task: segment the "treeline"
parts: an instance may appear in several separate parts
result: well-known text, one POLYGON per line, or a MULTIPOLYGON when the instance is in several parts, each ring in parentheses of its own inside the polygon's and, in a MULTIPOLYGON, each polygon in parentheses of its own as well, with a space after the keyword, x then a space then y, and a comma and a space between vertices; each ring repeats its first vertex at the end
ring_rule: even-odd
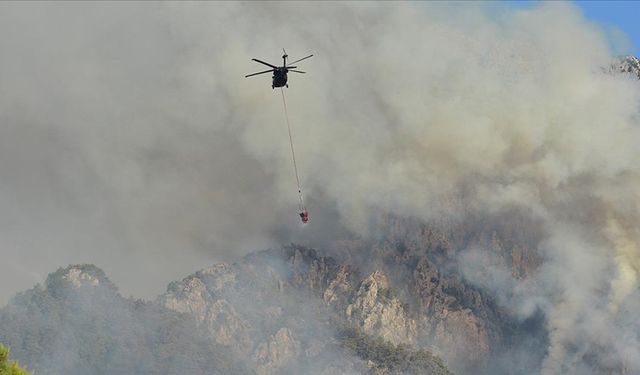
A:
POLYGON ((8 348, 0 344, 0 375, 29 375, 29 373, 19 365, 17 361, 13 361, 9 359, 9 354, 10 352, 8 348))

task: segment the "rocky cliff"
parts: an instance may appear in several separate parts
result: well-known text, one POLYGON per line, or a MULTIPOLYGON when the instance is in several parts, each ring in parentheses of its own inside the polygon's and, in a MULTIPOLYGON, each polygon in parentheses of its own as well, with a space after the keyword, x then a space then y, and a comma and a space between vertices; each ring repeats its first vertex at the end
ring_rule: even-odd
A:
POLYGON ((625 73, 640 79, 640 60, 638 57, 630 55, 621 57, 613 62, 611 66, 611 71, 615 73, 625 73))
MULTIPOLYGON (((304 368, 305 373, 334 373, 338 367, 342 371, 366 372, 370 368, 385 369, 385 364, 372 362, 367 364, 360 358, 345 351, 337 337, 341 327, 355 327, 371 337, 378 337, 391 346, 402 344, 412 346, 416 344, 417 335, 415 318, 411 316, 407 304, 391 294, 392 287, 383 271, 376 271, 368 275, 361 276, 358 270, 348 265, 340 264, 330 257, 320 255, 316 250, 293 246, 253 254, 236 264, 221 264, 199 271, 180 282, 172 283, 166 293, 158 298, 158 303, 167 308, 192 315, 215 338, 217 343, 228 346, 239 356, 250 358, 258 374, 272 374, 304 368)), ((391 367, 384 371, 394 371, 391 367)))
POLYGON ((361 275, 355 267, 341 263, 312 249, 291 246, 252 254, 237 263, 213 265, 168 286, 167 292, 151 302, 123 298, 101 270, 91 265, 73 265, 50 274, 45 284, 16 296, 0 313, 0 341, 11 346, 16 357, 38 374, 105 374, 114 372, 135 374, 216 373, 239 373, 273 374, 290 373, 321 374, 449 374, 447 368, 439 358, 416 341, 418 337, 416 318, 401 297, 393 295, 391 284, 383 270, 361 275))
MULTIPOLYGON (((387 217, 375 239, 345 238, 323 251, 296 245, 251 253, 236 263, 218 263, 172 283, 153 303, 122 298, 101 270, 93 266, 69 266, 50 275, 45 284, 17 296, 0 313, 0 341, 11 345, 16 358, 42 374, 67 373, 96 373, 96 367, 134 374, 169 374, 179 370, 187 373, 326 374, 449 374, 449 368, 459 374, 540 374, 548 345, 546 318, 542 312, 530 312, 524 317, 512 309, 496 284, 506 285, 504 293, 513 293, 512 285, 524 285, 544 265, 538 240, 544 237, 541 225, 518 212, 503 212, 488 218, 492 225, 476 219, 443 225, 428 225, 387 217)), ((626 374, 630 366, 612 357, 603 362, 606 350, 595 346, 584 353, 578 353, 580 363, 588 364, 591 373, 626 374)))
MULTIPOLYGON (((365 263, 341 261, 315 250, 294 245, 253 254, 236 264, 221 264, 200 271, 170 286, 167 292, 158 299, 158 303, 170 309, 191 314, 218 342, 251 359, 260 374, 277 373, 300 362, 322 364, 319 359, 331 351, 338 327, 349 327, 391 344, 443 354, 452 369, 462 373, 481 372, 490 368, 496 373, 492 359, 495 354, 514 344, 514 337, 531 327, 532 322, 520 323, 499 307, 491 297, 465 280, 455 266, 456 240, 444 232, 421 227, 409 236, 402 232, 402 242, 393 232, 375 243, 350 244, 353 252, 361 251, 376 255, 365 263)), ((526 263, 522 258, 536 256, 527 253, 511 262, 515 274, 526 274, 535 262, 526 263)), ((494 244, 500 241, 494 236, 494 244)))

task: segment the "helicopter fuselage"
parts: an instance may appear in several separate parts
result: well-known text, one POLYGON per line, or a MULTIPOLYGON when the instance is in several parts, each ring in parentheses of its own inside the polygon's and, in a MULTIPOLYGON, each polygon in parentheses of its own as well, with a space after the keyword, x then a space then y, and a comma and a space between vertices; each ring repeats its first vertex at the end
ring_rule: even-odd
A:
POLYGON ((274 69, 272 79, 272 88, 287 86, 287 69, 281 67, 279 68, 274 69))
POLYGON ((302 74, 306 73, 304 71, 296 70, 297 66, 293 65, 296 63, 308 59, 314 55, 310 55, 303 58, 299 59, 288 65, 287 60, 288 55, 286 53, 283 48, 284 55, 282 57, 283 61, 281 66, 277 66, 267 62, 255 58, 251 59, 256 62, 267 66, 272 69, 250 74, 244 76, 246 78, 258 75, 265 74, 272 72, 272 88, 288 87, 287 80, 287 76, 288 72, 302 73, 302 74))

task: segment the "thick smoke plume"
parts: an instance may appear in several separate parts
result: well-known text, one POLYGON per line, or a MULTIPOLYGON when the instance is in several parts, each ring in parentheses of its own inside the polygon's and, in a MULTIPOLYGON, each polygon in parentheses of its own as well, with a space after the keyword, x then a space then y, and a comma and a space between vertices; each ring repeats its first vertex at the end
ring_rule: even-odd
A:
MULTIPOLYGON (((366 236, 370 214, 381 211, 424 220, 456 220, 471 212, 492 213, 518 206, 542 224, 544 235, 539 241, 544 262, 534 275, 524 280, 475 280, 499 291, 510 288, 503 302, 524 317, 541 310, 547 315, 550 341, 544 368, 550 374, 580 367, 584 356, 603 347, 635 372, 640 371, 639 323, 628 316, 638 302, 640 243, 640 154, 640 86, 634 78, 604 73, 612 58, 605 36, 569 3, 545 3, 519 11, 497 4, 385 3, 321 4, 276 3, 146 4, 2 4, 0 15, 0 160, 3 255, 7 269, 1 282, 24 287, 55 265, 82 262, 100 263, 116 282, 135 294, 153 293, 158 280, 168 281, 212 261, 230 259, 246 251, 293 239, 309 241, 333 235, 335 218, 348 229, 366 236), (295 221, 295 189, 279 92, 271 91, 268 77, 241 78, 262 67, 250 62, 251 56, 278 63, 282 46, 292 56, 317 55, 303 65, 308 74, 292 76, 286 93, 313 223, 301 232, 295 221)), ((3 289, 3 299, 15 290, 3 289)))

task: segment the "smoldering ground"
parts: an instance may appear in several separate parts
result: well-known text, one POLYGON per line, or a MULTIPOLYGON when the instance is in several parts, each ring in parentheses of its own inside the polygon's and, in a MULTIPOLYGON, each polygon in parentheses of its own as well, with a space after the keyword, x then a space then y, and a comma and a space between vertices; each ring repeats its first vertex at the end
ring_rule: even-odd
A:
POLYGON ((497 212, 509 206, 523 207, 545 228, 539 246, 546 260, 533 278, 524 281, 480 284, 503 291, 506 285, 517 286, 513 309, 524 317, 541 308, 548 317, 550 342, 544 368, 550 373, 577 366, 590 347, 607 346, 632 369, 638 369, 637 336, 620 332, 638 332, 639 326, 624 317, 630 306, 637 304, 640 200, 638 158, 640 89, 636 80, 603 72, 612 58, 605 35, 570 4, 554 3, 516 10, 494 4, 355 3, 351 4, 265 3, 163 4, 1 4, 0 87, 3 264, 3 300, 58 265, 81 262, 99 263, 125 292, 152 296, 168 281, 214 261, 234 259, 248 251, 278 243, 332 237, 332 225, 366 235, 371 212, 384 211, 426 220, 464 216, 466 212, 497 212), (303 65, 309 74, 293 76, 286 92, 305 191, 311 204, 312 225, 300 231, 295 219, 295 189, 279 92, 270 91, 268 77, 240 78, 260 67, 249 61, 251 56, 277 62, 284 46, 292 57, 317 54, 303 65), (314 206, 325 208, 326 215, 314 215, 314 206))

